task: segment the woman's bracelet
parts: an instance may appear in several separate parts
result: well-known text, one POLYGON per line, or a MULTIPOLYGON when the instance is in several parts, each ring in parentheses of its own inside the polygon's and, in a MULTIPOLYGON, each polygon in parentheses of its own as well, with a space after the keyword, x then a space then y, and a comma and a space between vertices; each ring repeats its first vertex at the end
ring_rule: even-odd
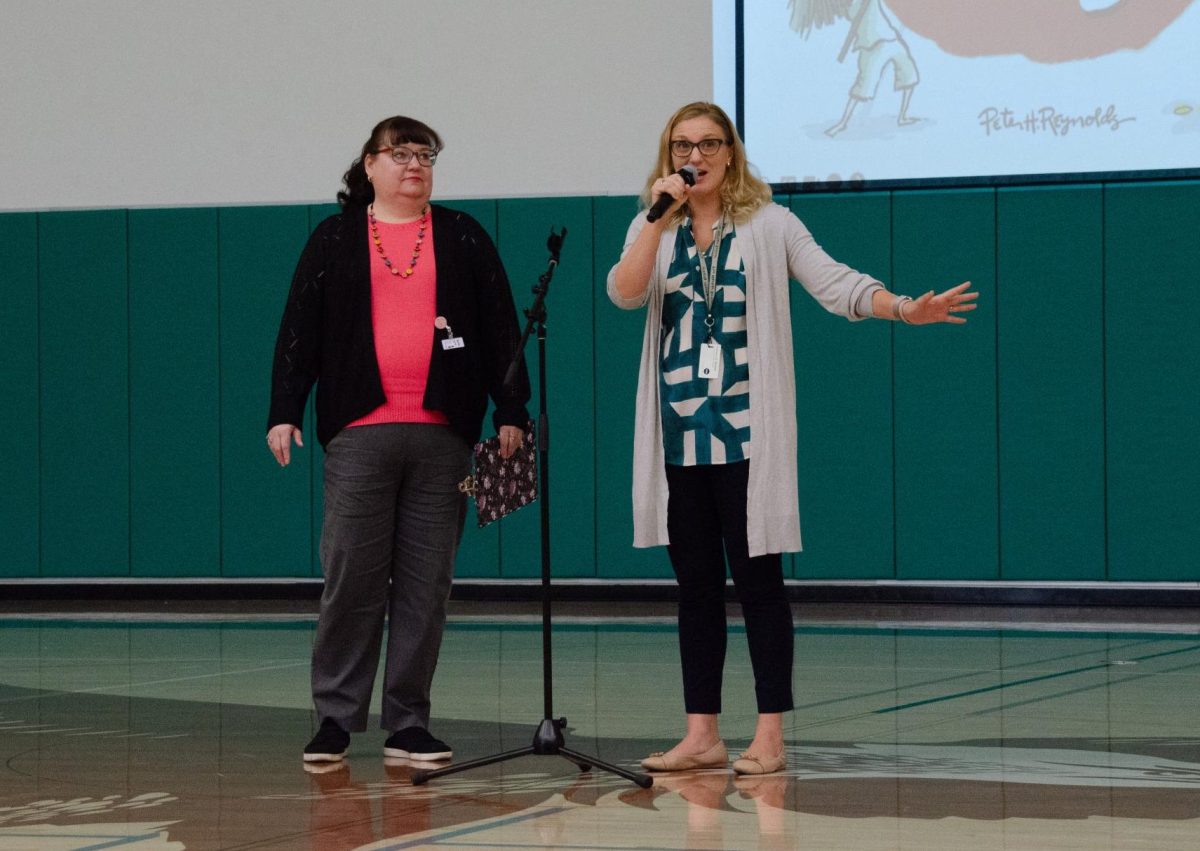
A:
POLYGON ((904 322, 906 324, 912 324, 910 320, 905 316, 903 309, 904 304, 912 301, 910 296, 900 295, 895 298, 893 305, 893 316, 896 320, 904 322))

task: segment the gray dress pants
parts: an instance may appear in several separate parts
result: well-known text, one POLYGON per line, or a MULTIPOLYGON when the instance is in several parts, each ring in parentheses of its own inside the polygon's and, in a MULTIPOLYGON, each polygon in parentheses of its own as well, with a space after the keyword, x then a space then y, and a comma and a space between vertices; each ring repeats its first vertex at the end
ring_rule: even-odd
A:
POLYGON ((455 557, 465 518, 466 498, 457 488, 469 471, 470 446, 448 427, 434 424, 396 423, 345 428, 327 444, 324 465, 324 515, 320 551, 325 584, 312 656, 312 692, 318 719, 332 719, 349 732, 365 731, 386 614, 388 629, 380 727, 391 732, 410 726, 429 728, 430 689, 442 638, 455 557))

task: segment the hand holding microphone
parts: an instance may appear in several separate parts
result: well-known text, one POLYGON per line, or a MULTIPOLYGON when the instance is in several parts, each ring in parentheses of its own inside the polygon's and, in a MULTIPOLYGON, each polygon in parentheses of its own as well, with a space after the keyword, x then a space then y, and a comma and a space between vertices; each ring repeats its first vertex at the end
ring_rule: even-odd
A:
POLYGON ((676 173, 662 180, 663 187, 661 193, 647 212, 646 216, 647 222, 655 222, 665 214, 675 202, 681 199, 682 195, 673 195, 669 190, 673 185, 678 191, 679 185, 674 183, 671 178, 677 176, 681 178, 684 186, 689 187, 695 185, 696 170, 693 165, 688 164, 679 169, 676 173))

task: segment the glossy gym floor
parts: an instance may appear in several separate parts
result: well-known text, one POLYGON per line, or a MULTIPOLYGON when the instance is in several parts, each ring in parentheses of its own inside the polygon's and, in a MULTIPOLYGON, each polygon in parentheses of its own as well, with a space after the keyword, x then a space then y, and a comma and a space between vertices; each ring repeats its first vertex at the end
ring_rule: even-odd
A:
MULTIPOLYGON (((382 758, 383 732, 355 735, 346 761, 316 772, 299 757, 315 723, 308 702, 308 656, 316 619, 307 611, 190 612, 159 606, 154 611, 26 610, 10 605, 0 615, 0 851, 107 849, 645 849, 1156 849, 1200 849, 1200 616, 1193 610, 796 606, 796 709, 787 718, 789 768, 780 775, 740 779, 724 769, 658 777, 648 790, 600 770, 584 774, 559 756, 532 756, 412 785, 413 764, 382 758)), ((683 722, 674 626, 669 605, 575 606, 555 612, 553 713, 568 718, 567 746, 624 767, 671 744, 683 722)), ((464 760, 528 745, 544 711, 541 622, 535 606, 455 605, 435 683, 433 730, 464 760)), ((743 629, 732 617, 722 732, 735 755, 753 730, 754 706, 743 629)))

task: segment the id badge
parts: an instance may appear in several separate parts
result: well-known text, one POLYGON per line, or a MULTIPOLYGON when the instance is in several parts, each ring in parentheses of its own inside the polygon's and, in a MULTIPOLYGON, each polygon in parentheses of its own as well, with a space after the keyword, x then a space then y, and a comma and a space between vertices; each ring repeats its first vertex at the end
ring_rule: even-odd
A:
POLYGON ((445 338, 441 340, 441 346, 445 351, 464 348, 465 344, 463 338, 455 336, 450 325, 444 316, 439 315, 435 318, 434 325, 435 329, 445 332, 445 338))
POLYGON ((707 341, 701 344, 698 371, 698 378, 711 379, 718 377, 721 363, 721 349, 719 344, 714 341, 707 341))

